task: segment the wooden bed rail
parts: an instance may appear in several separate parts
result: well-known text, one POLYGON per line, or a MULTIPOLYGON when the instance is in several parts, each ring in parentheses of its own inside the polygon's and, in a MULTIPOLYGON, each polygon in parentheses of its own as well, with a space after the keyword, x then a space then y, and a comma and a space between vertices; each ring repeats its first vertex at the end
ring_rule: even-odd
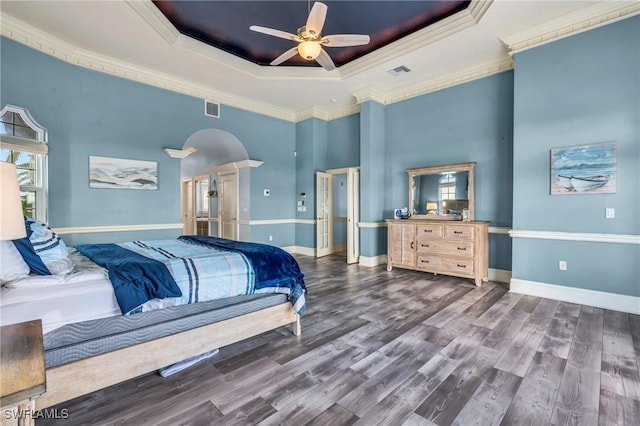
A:
POLYGON ((125 381, 208 351, 228 345, 288 324, 293 324, 293 334, 300 335, 301 331, 300 317, 294 310, 291 304, 287 303, 271 307, 143 343, 66 364, 46 370, 46 392, 36 400, 36 409, 43 409, 121 382, 125 381))

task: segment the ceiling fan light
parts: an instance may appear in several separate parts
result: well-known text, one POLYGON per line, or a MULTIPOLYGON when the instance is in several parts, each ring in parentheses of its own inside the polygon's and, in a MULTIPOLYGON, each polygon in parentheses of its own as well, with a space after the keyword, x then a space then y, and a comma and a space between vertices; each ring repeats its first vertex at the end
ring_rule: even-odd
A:
POLYGON ((322 49, 321 45, 317 42, 313 41, 304 41, 298 45, 298 51, 301 57, 307 60, 315 60, 320 54, 322 49))

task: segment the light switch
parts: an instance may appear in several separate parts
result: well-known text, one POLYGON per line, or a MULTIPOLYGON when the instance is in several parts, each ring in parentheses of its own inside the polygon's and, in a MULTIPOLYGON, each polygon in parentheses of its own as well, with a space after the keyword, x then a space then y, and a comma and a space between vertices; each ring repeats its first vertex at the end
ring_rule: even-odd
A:
POLYGON ((270 196, 270 190, 268 189, 264 189, 264 196, 266 197, 270 196))
POLYGON ((613 208, 606 208, 605 215, 606 218, 609 219, 615 218, 615 209, 613 208))

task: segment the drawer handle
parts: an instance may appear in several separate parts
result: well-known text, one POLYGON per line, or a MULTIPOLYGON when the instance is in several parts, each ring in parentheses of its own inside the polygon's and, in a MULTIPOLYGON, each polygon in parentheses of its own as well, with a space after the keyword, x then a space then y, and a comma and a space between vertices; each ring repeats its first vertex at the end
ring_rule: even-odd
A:
POLYGON ((466 268, 466 265, 457 264, 457 267, 462 268, 466 268))
POLYGON ((463 234, 463 231, 454 231, 454 234, 463 234))
POLYGON ((429 230, 425 229, 424 232, 428 233, 432 233, 432 231, 430 228, 429 230))
POLYGON ((412 241, 410 245, 410 249, 413 250, 414 248, 414 242, 412 241))
POLYGON ((427 260, 421 260, 421 263, 429 263, 429 261, 427 260))
POLYGON ((466 251, 466 248, 464 247, 458 247, 456 248, 460 251, 466 251))
POLYGON ((427 247, 428 249, 429 245, 430 244, 421 244, 421 247, 427 247))

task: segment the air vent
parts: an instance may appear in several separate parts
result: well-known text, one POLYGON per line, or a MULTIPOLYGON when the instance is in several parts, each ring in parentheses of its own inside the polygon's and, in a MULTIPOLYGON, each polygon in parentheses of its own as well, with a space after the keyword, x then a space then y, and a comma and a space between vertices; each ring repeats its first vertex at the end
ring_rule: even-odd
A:
POLYGON ((410 72, 411 70, 405 66, 403 65, 398 67, 397 67, 388 71, 391 75, 396 76, 406 73, 410 72))
POLYGON ((220 104, 205 100, 204 103, 205 107, 204 111, 204 115, 216 118, 220 118, 220 104))

